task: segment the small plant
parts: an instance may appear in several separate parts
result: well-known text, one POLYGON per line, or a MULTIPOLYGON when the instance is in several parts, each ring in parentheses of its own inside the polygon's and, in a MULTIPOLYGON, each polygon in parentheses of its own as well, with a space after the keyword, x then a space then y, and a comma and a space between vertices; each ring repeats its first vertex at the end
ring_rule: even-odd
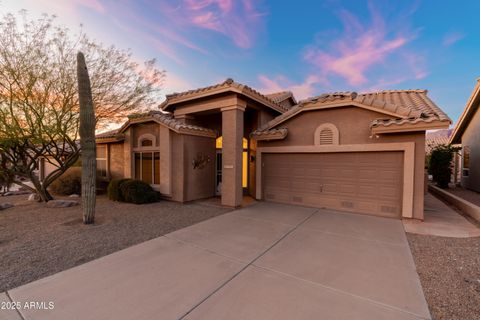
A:
POLYGON ((120 184, 120 192, 121 196, 125 202, 133 203, 138 204, 150 203, 158 201, 158 194, 148 183, 138 180, 129 180, 120 184))
POLYGON ((436 182, 437 186, 444 189, 448 188, 448 184, 450 183, 452 171, 451 166, 452 161, 454 153, 459 149, 450 145, 438 145, 432 150, 429 161, 428 171, 433 177, 433 181, 436 182))
POLYGON ((124 178, 126 179, 112 179, 109 184, 107 188, 107 195, 110 200, 115 201, 124 201, 123 197, 120 190, 121 185, 125 182, 133 179, 128 179, 124 178))
POLYGON ((61 195, 69 195, 74 194, 81 195, 81 168, 77 167, 73 167, 68 169, 65 173, 55 180, 50 186, 50 190, 56 194, 61 195))

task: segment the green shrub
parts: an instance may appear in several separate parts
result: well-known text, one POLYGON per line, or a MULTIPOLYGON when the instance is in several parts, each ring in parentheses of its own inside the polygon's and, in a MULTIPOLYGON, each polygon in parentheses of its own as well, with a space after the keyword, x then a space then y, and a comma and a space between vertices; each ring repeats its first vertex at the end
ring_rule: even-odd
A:
POLYGON ((59 177, 51 183, 50 188, 51 191, 59 195, 67 195, 76 194, 81 195, 81 167, 71 167, 64 173, 59 177))
POLYGON ((140 204, 149 203, 158 201, 158 195, 156 191, 147 183, 139 180, 128 180, 121 183, 119 187, 121 196, 123 201, 131 203, 140 204))
POLYGON ((115 201, 124 201, 123 197, 120 190, 120 186, 125 182, 133 179, 112 179, 108 185, 107 190, 107 195, 110 200, 115 201))
POLYGON ((450 183, 452 170, 451 165, 454 153, 457 152, 458 148, 455 148, 450 145, 437 145, 432 151, 430 156, 428 169, 429 173, 433 175, 433 181, 435 181, 438 187, 445 189, 448 188, 448 184, 450 183))

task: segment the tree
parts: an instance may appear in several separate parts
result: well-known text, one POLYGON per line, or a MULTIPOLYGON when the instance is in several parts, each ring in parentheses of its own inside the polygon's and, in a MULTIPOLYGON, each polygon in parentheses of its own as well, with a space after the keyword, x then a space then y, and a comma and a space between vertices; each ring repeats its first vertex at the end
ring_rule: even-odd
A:
POLYGON ((435 181, 439 187, 444 189, 448 188, 448 184, 450 183, 452 171, 451 165, 454 153, 458 151, 458 148, 447 145, 442 144, 436 146, 432 149, 429 161, 428 171, 433 177, 433 181, 435 181))
POLYGON ((92 99, 91 85, 85 60, 83 53, 79 52, 77 55, 77 70, 78 86, 80 109, 80 143, 82 151, 82 190, 83 220, 85 224, 90 224, 94 223, 96 194, 96 155, 95 132, 95 114, 92 99))
POLYGON ((132 112, 142 112, 156 107, 165 73, 155 68, 155 60, 149 60, 142 66, 133 60, 131 50, 119 50, 113 46, 106 47, 90 39, 81 31, 74 36, 67 28, 56 25, 54 17, 45 15, 36 20, 30 19, 24 10, 17 15, 7 14, 0 18, 0 152, 7 160, 15 175, 22 176, 31 180, 35 190, 43 201, 53 199, 47 190, 48 186, 78 160, 80 149, 78 144, 79 124, 79 105, 75 55, 79 51, 83 52, 90 72, 91 88, 96 117, 97 129, 113 122, 122 121, 126 115, 132 112), (41 182, 35 172, 41 158, 55 166, 55 170, 48 175, 41 182))

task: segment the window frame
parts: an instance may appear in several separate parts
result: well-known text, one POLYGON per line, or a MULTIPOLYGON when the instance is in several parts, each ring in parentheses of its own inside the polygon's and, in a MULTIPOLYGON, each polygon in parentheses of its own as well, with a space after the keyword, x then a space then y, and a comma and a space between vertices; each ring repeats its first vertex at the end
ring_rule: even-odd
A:
POLYGON ((471 150, 470 146, 463 146, 462 151, 462 176, 467 177, 469 176, 470 164, 471 150))
POLYGON ((99 161, 104 161, 105 163, 105 175, 100 175, 101 178, 107 178, 109 175, 108 156, 108 152, 109 148, 108 149, 108 144, 97 144, 96 147, 98 149, 100 147, 105 147, 105 157, 103 158, 98 156, 98 151, 97 149, 96 151, 96 158, 97 174, 99 173, 98 166, 99 161))

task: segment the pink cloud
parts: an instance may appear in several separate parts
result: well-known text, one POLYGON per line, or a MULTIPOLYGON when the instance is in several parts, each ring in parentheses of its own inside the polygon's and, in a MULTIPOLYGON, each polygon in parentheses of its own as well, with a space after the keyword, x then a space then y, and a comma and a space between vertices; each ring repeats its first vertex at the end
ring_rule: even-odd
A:
POLYGON ((389 36, 386 24, 382 17, 371 7, 371 14, 372 16, 370 25, 365 26, 361 20, 348 11, 342 11, 340 15, 343 25, 343 32, 328 43, 321 43, 308 47, 304 55, 305 60, 319 68, 321 73, 326 76, 330 75, 334 75, 342 77, 351 85, 357 86, 366 84, 369 80, 366 74, 373 68, 378 66, 387 64, 387 58, 396 53, 410 41, 414 38, 414 35, 401 35, 389 36))
POLYGON ((450 46, 454 44, 459 41, 465 37, 465 35, 464 33, 456 32, 450 32, 446 34, 445 34, 443 38, 442 43, 445 46, 450 46))
POLYGON ((292 91, 297 99, 304 99, 318 94, 316 86, 320 84, 325 85, 329 85, 326 80, 317 75, 310 75, 305 78, 303 82, 299 83, 294 83, 284 76, 277 76, 272 79, 265 75, 259 75, 258 79, 260 83, 260 87, 259 91, 263 93, 270 93, 282 91, 292 91))
POLYGON ((87 8, 92 9, 100 13, 104 13, 105 12, 105 8, 100 1, 96 0, 75 0, 74 2, 78 3, 76 4, 87 8))
POLYGON ((161 11, 166 13, 172 24, 182 29, 191 27, 208 30, 221 34, 230 39, 238 47, 246 49, 252 47, 256 37, 263 24, 263 14, 258 11, 258 5, 250 0, 242 0, 238 1, 226 0, 182 0, 179 5, 175 6, 168 3, 163 3, 159 4, 161 11))

